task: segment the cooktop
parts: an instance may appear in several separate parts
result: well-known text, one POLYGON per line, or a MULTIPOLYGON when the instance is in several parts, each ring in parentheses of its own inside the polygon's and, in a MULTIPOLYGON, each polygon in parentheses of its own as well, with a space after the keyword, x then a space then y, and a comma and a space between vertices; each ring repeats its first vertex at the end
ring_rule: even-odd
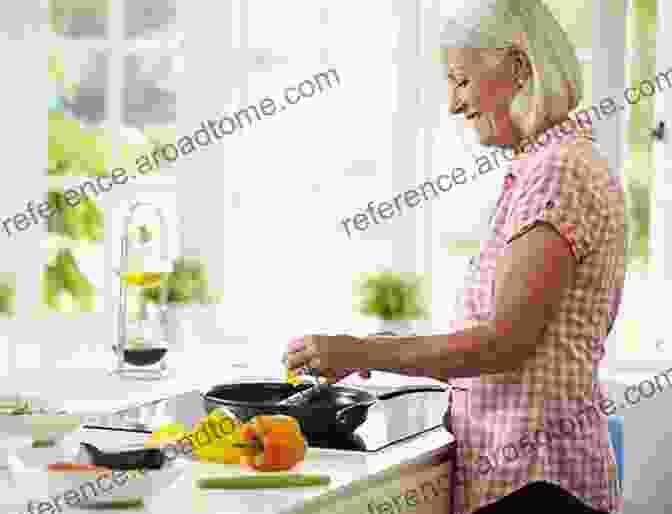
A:
MULTIPOLYGON (((425 391, 416 392, 379 401, 368 409, 367 420, 349 436, 338 436, 334 435, 319 439, 308 438, 308 446, 326 449, 373 453, 399 442, 407 440, 429 431, 443 429, 443 417, 448 407, 449 393, 445 391, 425 391)), ((144 404, 136 405, 120 411, 91 420, 84 428, 91 429, 112 430, 150 433, 166 423, 181 423, 188 427, 192 427, 203 417, 207 415, 203 399, 203 394, 199 391, 191 391, 175 396, 161 399, 144 404)))

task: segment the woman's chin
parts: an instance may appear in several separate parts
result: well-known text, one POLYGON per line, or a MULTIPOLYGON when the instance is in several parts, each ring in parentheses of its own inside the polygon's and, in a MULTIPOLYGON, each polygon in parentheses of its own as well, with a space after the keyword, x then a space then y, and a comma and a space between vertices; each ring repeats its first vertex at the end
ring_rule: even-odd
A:
POLYGON ((482 146, 493 146, 498 144, 497 141, 498 138, 494 137, 493 134, 488 131, 481 130, 477 130, 479 142, 482 146))
POLYGON ((487 147, 495 146, 499 147, 506 146, 511 144, 510 138, 504 137, 500 135, 496 134, 489 130, 477 130, 478 139, 480 144, 483 146, 489 146, 487 147))

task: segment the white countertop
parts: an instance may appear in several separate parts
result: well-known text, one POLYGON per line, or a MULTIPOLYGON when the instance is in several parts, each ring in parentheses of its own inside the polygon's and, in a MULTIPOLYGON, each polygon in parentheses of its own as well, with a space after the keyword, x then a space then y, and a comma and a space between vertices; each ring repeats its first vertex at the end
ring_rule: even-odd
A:
MULTIPOLYGON (((303 488, 251 490, 247 491, 215 490, 203 491, 195 487, 195 481, 201 477, 211 475, 217 476, 240 473, 240 467, 233 465, 190 463, 185 473, 175 484, 147 502, 145 507, 134 512, 163 514, 169 512, 208 514, 255 514, 262 513, 283 514, 299 510, 305 502, 319 496, 332 495, 336 498, 349 496, 349 489, 359 483, 372 481, 382 472, 393 475, 394 466, 404 463, 426 463, 439 456, 453 440, 452 436, 443 430, 435 430, 404 443, 393 446, 372 455, 332 450, 309 449, 301 470, 305 472, 329 474, 333 480, 328 486, 303 488)), ((398 490, 400 485, 392 479, 381 486, 398 490)), ((92 513, 101 511, 77 509, 78 513, 92 513)), ((360 512, 366 512, 365 505, 360 512)))
MULTIPOLYGON (((172 512, 210 514, 232 514, 255 513, 284 514, 298 511, 315 513, 356 512, 367 512, 367 502, 379 497, 393 497, 430 476, 445 473, 447 452, 454 440, 451 434, 439 428, 412 439, 391 446, 372 454, 356 452, 310 448, 304 461, 296 471, 300 472, 329 474, 332 480, 328 486, 284 489, 267 489, 243 491, 223 490, 200 490, 195 485, 197 479, 204 476, 234 475, 243 472, 238 465, 205 464, 188 461, 184 473, 177 481, 154 497, 147 499, 144 506, 132 511, 153 514, 172 512), (326 508, 310 504, 317 498, 327 503, 326 508)), ((42 502, 49 501, 47 493, 31 480, 29 484, 24 483, 20 490, 7 490, 9 483, 0 481, 0 512, 24 512, 27 501, 42 502)), ((144 434, 91 430, 80 430, 74 437, 74 442, 87 441, 102 449, 118 448, 143 441, 148 436, 144 434)), ((43 465, 51 459, 45 452, 28 448, 18 452, 30 466, 43 465)), ((70 510, 64 507, 64 512, 96 513, 100 510, 78 508, 70 510)), ((42 514, 56 514, 57 510, 44 510, 42 514)), ((123 511, 106 509, 110 512, 123 511)), ((439 500, 447 502, 448 497, 439 500)))
MULTIPOLYGON (((281 378, 284 372, 281 364, 256 365, 252 370, 237 366, 246 359, 240 359, 240 353, 247 351, 243 345, 238 348, 230 344, 208 345, 206 352, 173 353, 169 362, 175 369, 172 377, 157 381, 128 380, 109 373, 114 363, 113 353, 103 353, 95 362, 75 363, 50 370, 22 370, 9 377, 0 377, 0 390, 41 396, 71 411, 95 416, 192 390, 204 391, 217 384, 248 378, 281 378), (238 359, 231 357, 237 352, 238 359)), ((176 512, 211 513, 266 513, 279 514, 296 510, 306 500, 327 494, 348 495, 348 490, 353 484, 372 481, 375 475, 405 462, 428 462, 443 452, 455 439, 441 428, 373 454, 332 450, 310 449, 302 466, 305 472, 327 473, 333 478, 330 486, 295 489, 239 491, 201 491, 195 487, 195 480, 203 475, 239 472, 240 467, 195 463, 190 462, 185 473, 175 484, 147 502, 146 506, 133 512, 154 513, 176 512)), ((437 383, 426 379, 409 379, 380 373, 370 385, 373 390, 420 383, 437 383)), ((137 434, 81 431, 82 439, 96 443, 90 438, 111 437, 131 443, 145 435, 137 434)), ((0 489, 9 485, 0 480, 0 489)), ((76 512, 90 512, 77 507, 76 512)), ((399 489, 398 481, 390 486, 399 489)), ((0 490, 0 498, 7 496, 0 490)), ((365 504, 361 512, 368 512, 365 504)))

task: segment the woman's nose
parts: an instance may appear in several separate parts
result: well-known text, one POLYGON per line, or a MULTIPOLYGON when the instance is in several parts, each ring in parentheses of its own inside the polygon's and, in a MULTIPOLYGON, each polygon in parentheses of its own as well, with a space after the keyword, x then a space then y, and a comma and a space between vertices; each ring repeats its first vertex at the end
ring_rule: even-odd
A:
POLYGON ((466 107, 464 101, 457 95, 452 91, 449 95, 449 112, 452 114, 460 114, 464 112, 466 107))
POLYGON ((455 115, 464 113, 466 109, 466 105, 463 102, 459 101, 460 102, 455 102, 451 103, 450 108, 450 113, 455 115))

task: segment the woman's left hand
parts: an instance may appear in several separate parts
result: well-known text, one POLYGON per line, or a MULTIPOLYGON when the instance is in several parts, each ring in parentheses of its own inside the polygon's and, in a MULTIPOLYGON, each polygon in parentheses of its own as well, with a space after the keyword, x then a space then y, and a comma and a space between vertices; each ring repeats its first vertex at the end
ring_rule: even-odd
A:
POLYGON ((320 376, 325 378, 328 383, 333 383, 356 371, 356 366, 362 366, 362 357, 365 353, 362 347, 364 340, 348 335, 307 335, 298 339, 302 344, 297 346, 301 349, 287 354, 287 368, 296 373, 300 368, 314 368, 320 371, 320 376))

